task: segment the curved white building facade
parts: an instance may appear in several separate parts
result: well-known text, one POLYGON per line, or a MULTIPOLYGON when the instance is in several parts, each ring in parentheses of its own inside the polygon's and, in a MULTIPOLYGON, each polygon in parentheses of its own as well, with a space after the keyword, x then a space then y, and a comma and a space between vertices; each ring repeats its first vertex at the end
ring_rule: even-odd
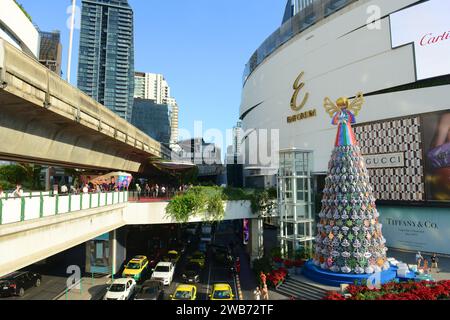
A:
POLYGON ((0 37, 4 39, 15 46, 19 49, 37 59, 39 55, 39 32, 14 0, 0 0, 0 37))
MULTIPOLYGON (((298 13, 288 20, 285 13, 284 23, 254 54, 246 67, 240 112, 244 132, 248 135, 258 129, 279 130, 279 150, 295 148, 313 151, 313 171, 318 178, 317 185, 326 173, 337 130, 323 106, 325 96, 334 101, 342 96, 353 97, 360 91, 365 95, 365 103, 358 117, 355 129, 368 165, 377 196, 391 214, 384 223, 388 234, 395 234, 404 223, 418 225, 426 217, 420 210, 439 215, 432 219, 441 226, 431 231, 450 234, 450 218, 437 214, 448 210, 450 198, 450 130, 445 123, 450 120, 450 20, 446 15, 450 10, 450 2, 445 0, 418 1, 414 0, 362 0, 356 1, 308 0, 298 13), (411 205, 424 207, 412 210, 411 205)), ((411 227, 418 238, 406 235, 402 239, 392 240, 391 246, 408 249, 432 250, 425 238, 419 238, 419 230, 411 227)), ((246 155, 246 185, 254 185, 252 178, 259 179, 263 174, 276 174, 276 167, 252 163, 246 155)), ((438 243, 433 240, 436 251, 450 253, 444 241, 438 243)), ((246 139, 246 150, 252 150, 246 139)), ((436 234, 429 233, 430 240, 436 234)))

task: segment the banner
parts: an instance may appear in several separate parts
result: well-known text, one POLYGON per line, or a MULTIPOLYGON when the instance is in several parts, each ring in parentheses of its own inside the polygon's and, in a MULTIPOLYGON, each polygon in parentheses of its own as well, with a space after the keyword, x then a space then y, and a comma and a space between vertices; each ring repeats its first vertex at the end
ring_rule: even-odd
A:
POLYGON ((424 174, 425 178, 426 198, 432 201, 450 201, 450 109, 446 111, 423 115, 421 116, 423 139, 423 150, 425 162, 424 174))
POLYGON ((450 74, 450 34, 450 21, 449 17, 450 7, 450 1, 446 0, 430 0, 397 12, 390 15, 391 29, 392 48, 396 48, 407 44, 414 43, 416 64, 417 80, 425 79, 443 75, 450 74))
POLYGON ((448 208, 429 208, 401 207, 391 207, 379 206, 378 210, 380 214, 379 220, 382 225, 382 232, 387 241, 387 246, 389 247, 414 251, 434 252, 444 254, 450 254, 450 216, 448 208))

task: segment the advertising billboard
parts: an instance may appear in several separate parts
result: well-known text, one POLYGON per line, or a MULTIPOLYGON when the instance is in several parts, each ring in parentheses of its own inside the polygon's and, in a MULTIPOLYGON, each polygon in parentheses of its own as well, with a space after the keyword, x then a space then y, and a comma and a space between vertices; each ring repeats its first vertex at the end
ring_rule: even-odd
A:
POLYGON ((421 118, 422 122, 423 150, 425 162, 425 166, 424 173, 425 177, 426 199, 432 201, 450 201, 450 109, 445 111, 422 115, 421 118))
POLYGON ((382 225, 382 232, 387 241, 387 246, 393 248, 418 251, 433 252, 444 254, 450 254, 450 221, 448 212, 448 208, 434 208, 431 211, 429 208, 401 207, 390 207, 378 206, 380 214, 379 220, 382 225))
POLYGON ((243 244, 246 245, 248 244, 249 240, 250 233, 249 224, 250 219, 243 219, 243 244))
POLYGON ((446 0, 430 0, 397 12, 390 15, 392 48, 396 48, 407 44, 414 43, 417 80, 425 79, 443 75, 450 74, 450 20, 448 16, 450 9, 450 1, 446 0))

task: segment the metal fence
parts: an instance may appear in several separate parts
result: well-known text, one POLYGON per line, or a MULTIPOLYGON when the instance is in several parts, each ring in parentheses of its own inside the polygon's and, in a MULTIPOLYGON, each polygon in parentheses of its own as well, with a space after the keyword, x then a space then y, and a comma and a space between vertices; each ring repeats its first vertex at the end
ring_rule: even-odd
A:
POLYGON ((56 194, 54 195, 50 192, 34 192, 26 193, 21 197, 4 197, 0 199, 0 225, 20 222, 37 219, 45 217, 58 215, 83 210, 107 206, 115 204, 128 202, 128 194, 126 190, 119 192, 94 193, 76 194, 56 194))

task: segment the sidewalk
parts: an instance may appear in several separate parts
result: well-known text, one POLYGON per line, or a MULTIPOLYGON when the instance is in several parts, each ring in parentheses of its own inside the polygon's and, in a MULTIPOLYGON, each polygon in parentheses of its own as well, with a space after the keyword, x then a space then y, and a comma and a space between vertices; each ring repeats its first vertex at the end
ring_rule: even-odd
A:
MULTIPOLYGON (((438 281, 443 280, 450 280, 450 257, 438 256, 439 260, 438 266, 441 272, 437 273, 435 269, 430 273, 434 280, 438 281)), ((387 256, 392 257, 398 260, 408 264, 416 264, 415 258, 416 252, 408 252, 395 249, 388 248, 387 256)), ((431 266, 431 260, 430 262, 431 254, 426 253, 422 252, 422 256, 429 261, 431 266)))
POLYGON ((104 277, 98 278, 85 277, 81 279, 81 283, 73 286, 72 289, 68 290, 67 292, 63 292, 53 300, 101 300, 106 292, 107 284, 111 280, 109 276, 104 277))
MULTIPOLYGON (((243 296, 243 300, 254 300, 253 292, 259 284, 259 281, 251 268, 250 263, 250 258, 248 254, 247 254, 242 246, 237 246, 239 257, 241 262, 241 266, 239 276, 241 288, 243 296)), ((269 300, 289 300, 289 298, 276 292, 269 289, 269 300)))

